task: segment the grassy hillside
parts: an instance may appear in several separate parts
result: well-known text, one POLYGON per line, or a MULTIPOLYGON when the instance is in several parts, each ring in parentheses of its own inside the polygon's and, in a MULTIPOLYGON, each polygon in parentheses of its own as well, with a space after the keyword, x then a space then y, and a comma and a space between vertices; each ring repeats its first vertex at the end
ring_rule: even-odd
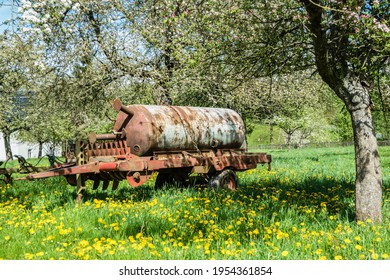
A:
MULTIPOLYGON (((270 141, 270 126, 256 123, 258 124, 254 124, 254 129, 252 133, 247 135, 247 142, 249 147, 255 147, 259 145, 266 145, 271 144, 270 141)), ((273 139, 272 144, 284 144, 283 132, 277 127, 275 126, 273 129, 273 139)))
POLYGON ((12 186, 0 183, 0 259, 7 259, 308 259, 390 259, 390 147, 384 147, 380 149, 384 177, 383 224, 374 226, 370 221, 356 223, 354 219, 354 164, 352 147, 322 149, 306 149, 287 151, 269 151, 274 159, 272 172, 268 172, 265 166, 239 174, 240 188, 234 192, 225 191, 215 192, 204 188, 194 187, 186 189, 167 188, 157 192, 152 189, 152 181, 142 187, 131 188, 124 181, 116 191, 93 191, 90 183, 83 202, 80 206, 75 203, 75 189, 67 185, 62 177, 38 181, 17 182, 12 186))

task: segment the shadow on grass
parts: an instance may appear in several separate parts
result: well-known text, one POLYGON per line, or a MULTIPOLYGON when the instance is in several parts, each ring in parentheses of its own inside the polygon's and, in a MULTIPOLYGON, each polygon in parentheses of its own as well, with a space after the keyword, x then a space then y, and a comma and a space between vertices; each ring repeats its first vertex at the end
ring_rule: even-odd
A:
MULTIPOLYGON (((246 196, 248 200, 258 199, 263 200, 267 207, 269 217, 274 213, 279 211, 283 208, 289 208, 304 212, 315 209, 316 214, 324 210, 328 216, 333 215, 339 215, 340 219, 345 219, 352 222, 356 219, 355 198, 355 186, 354 182, 347 178, 319 177, 315 176, 311 177, 309 176, 304 179, 297 181, 291 180, 287 181, 276 177, 267 182, 258 182, 247 180, 238 193, 233 196, 239 199, 246 196)), ((383 185, 383 197, 387 196, 390 191, 390 182, 384 180, 383 185)))
MULTIPOLYGON (((210 198, 223 207, 223 200, 229 196, 234 200, 240 203, 245 208, 254 207, 255 212, 259 205, 264 205, 266 210, 261 212, 265 219, 271 219, 273 215, 283 209, 289 208, 295 210, 304 212, 314 208, 317 213, 326 209, 327 215, 337 215, 341 218, 350 221, 355 220, 355 183, 346 178, 321 177, 308 175, 305 179, 287 179, 281 176, 272 177, 268 180, 253 176, 244 177, 238 190, 234 192, 226 190, 219 191, 217 196, 214 191, 205 189, 199 194, 194 190, 191 195, 199 195, 210 198)), ((12 186, 7 188, 5 194, 0 195, 0 202, 5 203, 16 198, 19 204, 23 204, 26 209, 31 209, 35 206, 43 206, 49 211, 55 208, 77 203, 77 196, 76 187, 69 186, 64 178, 51 178, 43 180, 17 182, 12 186)), ((117 190, 101 190, 103 189, 93 190, 89 186, 83 195, 83 201, 93 202, 94 199, 119 201, 128 200, 136 202, 147 201, 162 194, 169 196, 177 190, 173 187, 155 191, 153 187, 153 181, 143 186, 133 188, 123 180, 117 190)), ((384 181, 383 194, 390 192, 390 181, 384 181)))
MULTIPOLYGON (((12 185, 5 188, 5 192, 0 197, 0 202, 5 204, 16 203, 23 205, 23 208, 30 209, 43 206, 48 210, 58 207, 62 207, 68 204, 76 204, 78 196, 76 187, 69 185, 63 177, 54 177, 46 179, 30 181, 17 181, 12 185)), ((94 190, 89 186, 83 193, 83 201, 93 201, 94 199, 105 200, 109 199, 121 201, 123 200, 130 199, 134 201, 140 201, 149 200, 154 194, 153 188, 147 185, 134 188, 128 185, 127 182, 122 182, 117 190, 112 190, 111 187, 106 190, 99 189, 94 190)))
POLYGON ((17 203, 25 209, 31 209, 34 207, 44 207, 49 210, 66 204, 72 201, 73 193, 66 183, 66 181, 61 178, 56 177, 48 179, 32 181, 16 181, 11 185, 4 187, 3 193, 0 197, 0 202, 6 204, 17 203))
POLYGON ((133 187, 127 184, 127 182, 123 182, 116 190, 106 189, 108 190, 103 190, 100 188, 96 190, 88 189, 83 193, 83 201, 92 201, 95 199, 103 200, 107 200, 107 199, 120 201, 125 200, 131 200, 137 202, 143 201, 150 200, 154 193, 154 189, 147 185, 145 186, 133 187))

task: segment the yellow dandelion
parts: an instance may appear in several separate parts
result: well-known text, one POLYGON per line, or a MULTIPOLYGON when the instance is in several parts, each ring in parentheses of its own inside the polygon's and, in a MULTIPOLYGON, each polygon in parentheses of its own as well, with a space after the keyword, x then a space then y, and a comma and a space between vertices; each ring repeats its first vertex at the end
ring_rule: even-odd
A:
POLYGON ((292 227, 292 232, 295 232, 293 233, 297 232, 297 228, 296 227, 292 227))
POLYGON ((79 244, 81 247, 85 247, 89 246, 89 242, 86 240, 81 240, 79 243, 79 244))
POLYGON ((382 258, 385 259, 389 259, 389 255, 387 253, 383 253, 385 254, 382 254, 382 258))
POLYGON ((375 253, 372 253, 371 257, 373 260, 377 260, 379 257, 379 255, 375 253))
POLYGON ((278 241, 279 239, 283 239, 285 237, 283 232, 280 231, 280 229, 277 233, 276 239, 277 237, 278 241))
POLYGON ((284 251, 280 254, 284 257, 285 257, 290 253, 288 251, 284 251))
POLYGON ((5 235, 5 240, 8 241, 12 238, 8 235, 6 237, 5 235))
POLYGON ((346 238, 345 240, 344 238, 344 242, 347 244, 350 244, 352 241, 350 239, 346 238))
POLYGON ((255 254, 255 249, 251 249, 247 251, 248 256, 249 255, 252 256, 255 254))
POLYGON ((315 254, 320 255, 321 254, 323 250, 321 249, 317 249, 315 252, 315 254))
POLYGON ((83 204, 86 206, 87 206, 91 205, 90 201, 87 201, 83 204))
POLYGON ((35 254, 37 255, 35 256, 39 256, 37 257, 42 256, 44 255, 44 252, 39 252, 35 254))
POLYGON ((337 255, 333 258, 336 260, 342 260, 343 259, 342 256, 338 255, 337 255))
POLYGON ((321 256, 320 255, 319 260, 327 260, 327 257, 325 256, 321 256))
POLYGON ((25 256, 25 258, 30 260, 34 258, 34 254, 28 253, 26 253, 25 256))
POLYGON ((357 223, 359 226, 365 226, 365 223, 364 222, 359 220, 357 223))
POLYGON ((53 240, 55 238, 53 237, 55 236, 51 235, 47 237, 46 240, 53 240))

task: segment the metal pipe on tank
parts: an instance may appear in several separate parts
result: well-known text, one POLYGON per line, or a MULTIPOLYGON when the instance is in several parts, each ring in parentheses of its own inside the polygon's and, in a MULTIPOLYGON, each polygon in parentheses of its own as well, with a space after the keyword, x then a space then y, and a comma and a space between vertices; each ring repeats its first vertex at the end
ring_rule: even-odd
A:
POLYGON ((89 142, 92 144, 96 142, 98 140, 114 140, 118 137, 117 136, 116 134, 97 134, 93 132, 91 132, 89 136, 89 142))
POLYGON ((131 117, 134 115, 134 112, 133 112, 127 107, 122 104, 120 100, 116 99, 114 99, 113 104, 113 106, 114 110, 119 111, 117 112, 121 111, 127 114, 131 117))

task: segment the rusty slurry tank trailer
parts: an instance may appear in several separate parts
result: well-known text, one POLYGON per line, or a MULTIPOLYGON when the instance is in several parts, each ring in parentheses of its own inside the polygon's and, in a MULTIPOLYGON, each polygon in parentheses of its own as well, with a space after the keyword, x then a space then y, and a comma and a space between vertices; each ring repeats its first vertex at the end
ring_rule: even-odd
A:
POLYGON ((245 128, 242 118, 234 111, 229 109, 175 106, 160 106, 138 105, 124 106, 119 100, 115 100, 112 107, 118 112, 114 125, 112 134, 99 134, 91 133, 88 141, 78 142, 76 146, 76 160, 70 161, 55 168, 39 173, 31 174, 25 179, 36 179, 57 176, 65 176, 69 184, 78 186, 83 189, 87 180, 93 180, 95 190, 103 181, 103 190, 107 188, 112 181, 112 188, 116 189, 121 180, 126 179, 131 186, 136 187, 146 182, 157 171, 156 188, 175 182, 184 183, 188 180, 191 174, 202 175, 211 187, 226 187, 232 189, 237 188, 237 178, 235 172, 256 168, 258 164, 267 164, 270 169, 271 156, 264 153, 250 153, 246 151, 245 128))

